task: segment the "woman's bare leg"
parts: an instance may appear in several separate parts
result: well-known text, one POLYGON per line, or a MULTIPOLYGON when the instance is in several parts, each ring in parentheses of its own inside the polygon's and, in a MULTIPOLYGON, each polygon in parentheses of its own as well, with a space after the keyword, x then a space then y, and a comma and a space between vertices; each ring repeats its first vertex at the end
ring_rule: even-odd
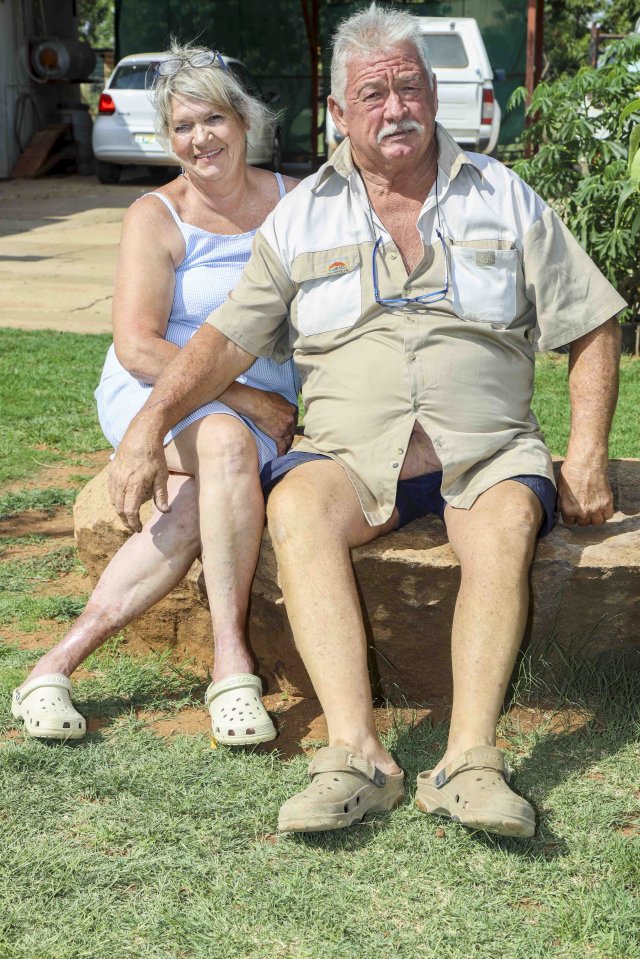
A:
POLYGON ((27 679, 50 673, 61 673, 68 676, 97 648, 165 596, 183 579, 200 550, 196 486, 193 477, 171 473, 168 486, 171 512, 164 515, 155 510, 141 532, 131 536, 116 553, 102 574, 83 612, 63 639, 39 660, 27 679))
POLYGON ((259 479, 257 450, 252 434, 242 421, 226 414, 213 414, 202 419, 183 430, 166 450, 169 469, 183 469, 196 477, 203 568, 211 613, 215 643, 215 661, 212 677, 215 683, 235 673, 253 672, 253 659, 246 642, 245 632, 250 591, 259 553, 264 524, 264 501, 259 479))
POLYGON ((214 631, 216 652, 213 677, 216 682, 234 673, 253 672, 253 661, 245 640, 247 607, 264 525, 264 503, 259 482, 257 452, 253 438, 243 422, 227 415, 215 414, 188 427, 165 449, 170 470, 169 489, 171 512, 164 514, 155 511, 141 532, 130 537, 107 565, 83 612, 63 639, 40 659, 25 681, 47 673, 61 673, 68 676, 97 648, 178 586, 201 551, 214 631), (199 503, 205 520, 199 524, 199 503))

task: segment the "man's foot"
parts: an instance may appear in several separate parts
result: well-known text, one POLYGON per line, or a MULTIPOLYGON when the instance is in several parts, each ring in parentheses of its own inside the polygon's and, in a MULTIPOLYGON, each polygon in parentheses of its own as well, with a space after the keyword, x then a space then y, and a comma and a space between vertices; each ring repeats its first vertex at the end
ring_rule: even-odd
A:
POLYGON ((404 772, 384 773, 372 763, 355 755, 342 745, 319 749, 308 767, 312 782, 308 787, 284 803, 280 811, 278 826, 279 832, 311 832, 340 829, 362 821, 368 812, 388 811, 401 804, 404 799, 404 772))
POLYGON ((477 746, 467 750, 438 772, 432 771, 419 773, 415 802, 418 808, 425 813, 445 816, 466 826, 505 836, 529 838, 535 834, 535 812, 527 800, 515 793, 508 785, 511 771, 502 752, 495 747, 477 746))

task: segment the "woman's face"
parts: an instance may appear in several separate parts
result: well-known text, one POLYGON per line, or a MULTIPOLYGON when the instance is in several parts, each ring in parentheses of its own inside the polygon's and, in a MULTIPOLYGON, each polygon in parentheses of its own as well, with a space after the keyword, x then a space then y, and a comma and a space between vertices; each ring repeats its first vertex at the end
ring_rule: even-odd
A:
POLYGON ((246 130, 242 123, 227 109, 189 96, 172 97, 172 111, 170 137, 172 149, 181 162, 185 171, 191 175, 208 180, 215 180, 245 164, 246 130))

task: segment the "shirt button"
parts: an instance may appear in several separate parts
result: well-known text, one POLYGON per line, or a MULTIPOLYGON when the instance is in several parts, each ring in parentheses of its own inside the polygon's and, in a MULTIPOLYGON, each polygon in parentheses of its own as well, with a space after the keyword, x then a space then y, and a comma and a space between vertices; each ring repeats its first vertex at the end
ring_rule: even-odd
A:
POLYGON ((414 401, 413 406, 413 411, 416 412, 419 410, 419 403, 416 401, 414 401))
POLYGON ((397 254, 395 253, 391 253, 390 255, 390 259, 392 260, 396 260, 397 258, 397 254))
POLYGON ((411 353, 408 355, 408 359, 410 362, 414 362, 416 359, 416 355, 415 353, 411 353))
POLYGON ((415 322, 415 318, 411 317, 412 316, 407 316, 407 323, 414 324, 415 322))
POLYGON ((397 454, 400 455, 402 455, 404 452, 403 448, 398 448, 397 450, 397 454))
POLYGON ((397 467, 398 469, 399 464, 398 462, 392 462, 392 468, 396 469, 397 467))

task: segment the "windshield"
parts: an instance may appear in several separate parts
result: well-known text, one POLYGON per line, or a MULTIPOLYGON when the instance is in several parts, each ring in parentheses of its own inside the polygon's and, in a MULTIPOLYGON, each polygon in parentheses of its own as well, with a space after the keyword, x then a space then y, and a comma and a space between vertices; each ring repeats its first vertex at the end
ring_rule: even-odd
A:
POLYGON ((131 63, 118 66, 115 71, 112 77, 109 85, 110 89, 121 89, 144 90, 145 86, 146 75, 149 68, 149 64, 140 64, 131 63))
POLYGON ((439 34, 431 34, 425 33, 423 36, 427 49, 429 60, 433 68, 462 68, 467 67, 469 63, 461 36, 455 33, 439 34))

